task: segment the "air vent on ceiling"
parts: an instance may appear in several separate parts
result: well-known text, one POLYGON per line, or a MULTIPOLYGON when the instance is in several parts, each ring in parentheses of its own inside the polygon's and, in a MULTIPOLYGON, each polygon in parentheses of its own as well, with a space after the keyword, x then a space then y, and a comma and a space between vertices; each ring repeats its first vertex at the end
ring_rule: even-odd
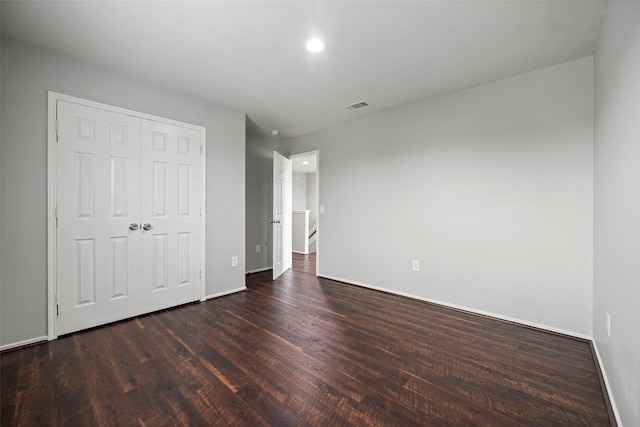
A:
POLYGON ((352 111, 362 109, 368 107, 370 104, 368 102, 364 101, 360 101, 355 103, 344 106, 343 108, 347 110, 352 111))

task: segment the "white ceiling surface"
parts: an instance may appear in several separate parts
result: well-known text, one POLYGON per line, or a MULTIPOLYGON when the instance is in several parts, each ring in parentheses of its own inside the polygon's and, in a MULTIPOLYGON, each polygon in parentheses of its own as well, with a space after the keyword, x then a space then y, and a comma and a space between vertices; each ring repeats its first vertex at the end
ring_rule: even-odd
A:
POLYGON ((315 173, 317 170, 317 157, 314 153, 310 155, 306 155, 294 156, 290 157, 292 164, 292 168, 293 172, 308 173, 315 173))
POLYGON ((486 1, 470 1, 155 1, 2 1, 2 35, 61 53, 70 57, 120 72, 245 113, 253 124, 266 133, 273 129, 280 130, 280 138, 296 136, 360 117, 544 67, 591 55, 594 51, 604 6, 602 1, 486 1), (327 43, 326 52, 314 54, 304 51, 305 40, 312 36, 321 36, 327 43), (341 106, 367 100, 372 107, 357 111, 346 111, 341 106))

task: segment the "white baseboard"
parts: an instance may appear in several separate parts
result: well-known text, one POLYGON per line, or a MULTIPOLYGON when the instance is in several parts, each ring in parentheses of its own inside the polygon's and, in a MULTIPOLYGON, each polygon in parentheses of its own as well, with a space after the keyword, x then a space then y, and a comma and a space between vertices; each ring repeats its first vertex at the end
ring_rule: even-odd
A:
POLYGON ((43 336, 35 338, 26 340, 18 342, 7 344, 0 346, 0 351, 3 351, 12 349, 33 344, 42 343, 47 342, 47 336, 43 336))
POLYGON ((305 255, 309 254, 309 252, 299 251, 292 250, 293 253, 301 254, 305 255))
POLYGON ((247 271, 245 274, 250 274, 257 273, 265 271, 272 270, 272 267, 266 267, 264 268, 256 269, 247 271))
POLYGON ((607 374, 599 352, 597 344, 595 340, 592 340, 593 347, 602 376, 604 380, 606 392, 618 426, 621 427, 623 426, 621 420, 619 412, 613 395, 611 389, 607 374))
POLYGON ((245 285, 244 287, 234 289, 217 293, 215 294, 205 296, 205 300, 206 300, 223 296, 239 292, 244 291, 247 289, 245 285))
POLYGON ((575 332, 527 321, 467 307, 437 300, 414 295, 368 284, 330 276, 324 275, 318 275, 321 277, 349 284, 380 291, 430 303, 476 314, 535 328, 584 340, 591 341, 592 337, 575 332))

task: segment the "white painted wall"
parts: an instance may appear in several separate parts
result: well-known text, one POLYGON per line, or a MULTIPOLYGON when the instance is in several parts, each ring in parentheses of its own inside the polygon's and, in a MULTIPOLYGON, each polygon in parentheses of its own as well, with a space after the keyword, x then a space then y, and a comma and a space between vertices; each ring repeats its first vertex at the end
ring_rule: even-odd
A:
POLYGON ((309 251, 308 245, 306 240, 309 229, 309 211, 305 210, 299 211, 293 210, 292 215, 292 252, 307 254, 309 251))
POLYGON ((246 272, 272 268, 272 226, 269 222, 273 216, 273 195, 272 191, 273 173, 273 150, 278 151, 278 140, 274 138, 261 136, 249 125, 246 138, 246 272), (256 245, 260 245, 260 253, 255 252, 256 245))
POLYGON ((638 307, 640 300, 640 69, 640 2, 608 2, 595 56, 595 116, 594 135, 595 157, 594 239, 594 297, 593 334, 622 424, 626 426, 640 426, 640 311, 638 307), (611 336, 606 335, 606 312, 611 315, 611 336))
POLYGON ((319 207, 318 202, 317 173, 307 173, 307 186, 306 190, 307 198, 307 209, 310 210, 310 217, 309 222, 311 227, 317 224, 319 207))
POLYGON ((292 181, 292 209, 294 213, 292 221, 292 250, 295 252, 304 253, 308 252, 308 248, 304 248, 305 236, 308 223, 308 216, 301 214, 296 214, 296 212, 303 212, 307 210, 307 173, 293 172, 292 181))
POLYGON ((2 207, 1 228, 1 318, 2 346, 46 336, 46 218, 47 94, 48 90, 203 126, 207 128, 207 274, 206 293, 212 295, 244 287, 245 219, 245 115, 216 106, 148 83, 9 40, 2 39, 2 121, 1 198, 2 207), (239 256, 239 266, 233 269, 230 262, 231 256, 239 256))
POLYGON ((290 155, 320 149, 320 203, 327 211, 322 217, 322 254, 321 275, 479 311, 581 336, 591 336, 593 231, 592 58, 585 58, 364 118, 284 142, 290 155), (421 272, 411 271, 413 259, 421 261, 421 272))
POLYGON ((292 211, 302 211, 307 209, 307 174, 303 173, 293 172, 292 181, 292 211))

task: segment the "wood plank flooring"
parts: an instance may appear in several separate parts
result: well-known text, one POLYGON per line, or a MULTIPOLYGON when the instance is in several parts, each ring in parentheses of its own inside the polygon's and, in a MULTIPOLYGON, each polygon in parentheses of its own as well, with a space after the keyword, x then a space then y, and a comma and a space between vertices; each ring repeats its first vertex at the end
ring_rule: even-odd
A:
POLYGON ((272 283, 269 271, 247 276, 248 291, 145 316, 64 337, 47 343, 1 354, 1 426, 171 426, 351 426, 604 426, 610 424, 589 343, 316 277, 293 269, 272 283))
POLYGON ((296 253, 292 253, 292 269, 294 270, 316 275, 316 253, 302 254, 296 253))

